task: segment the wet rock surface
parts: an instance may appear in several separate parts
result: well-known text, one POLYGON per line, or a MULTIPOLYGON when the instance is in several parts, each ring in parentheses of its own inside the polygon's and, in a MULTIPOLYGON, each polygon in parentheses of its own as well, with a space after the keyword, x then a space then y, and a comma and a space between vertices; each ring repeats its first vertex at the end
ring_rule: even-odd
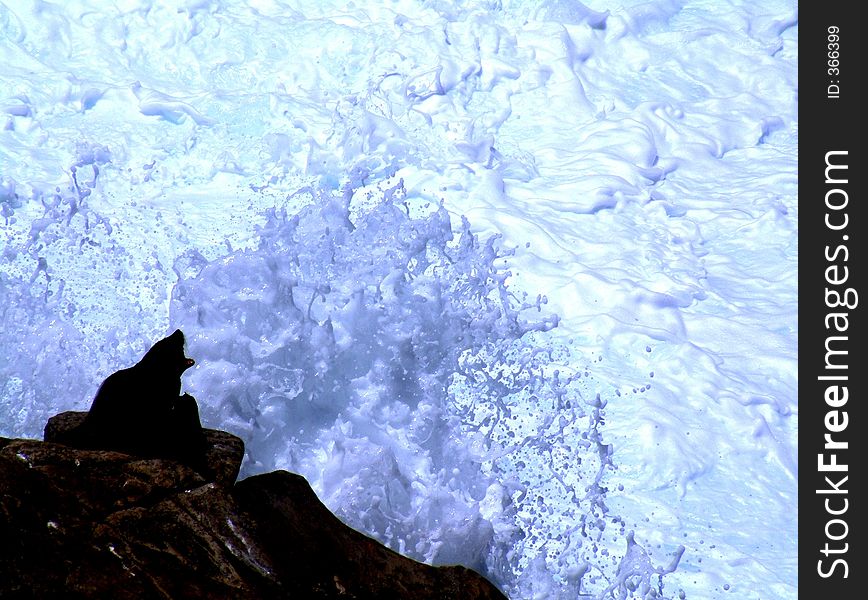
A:
MULTIPOLYGON (((204 477, 221 485, 232 486, 237 479, 244 454, 244 443, 239 437, 223 431, 211 429, 202 429, 207 443, 206 460, 209 472, 203 474, 204 477)), ((64 443, 70 433, 80 428, 84 422, 88 412, 67 411, 54 416, 49 419, 44 430, 44 438, 45 442, 64 443)))
POLYGON ((241 440, 225 432, 208 430, 210 469, 215 476, 204 476, 185 465, 168 459, 133 456, 114 451, 78 449, 50 441, 62 438, 62 432, 79 423, 85 413, 64 413, 51 419, 46 427, 46 441, 0 439, 0 598, 270 598, 497 599, 505 597, 483 577, 463 567, 433 567, 405 558, 340 522, 319 500, 303 477, 280 470, 234 483, 244 450, 241 440))

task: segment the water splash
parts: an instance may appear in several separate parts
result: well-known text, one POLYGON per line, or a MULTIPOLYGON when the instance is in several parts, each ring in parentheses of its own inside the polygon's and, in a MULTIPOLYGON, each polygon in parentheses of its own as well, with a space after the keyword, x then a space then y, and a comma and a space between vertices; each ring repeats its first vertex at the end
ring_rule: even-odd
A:
POLYGON ((610 594, 619 600, 630 598, 655 599, 663 596, 663 576, 675 571, 685 550, 684 546, 678 546, 670 563, 667 567, 654 567, 649 556, 643 547, 634 541, 634 532, 630 531, 626 537, 627 549, 626 553, 619 563, 617 576, 614 582, 607 587, 603 595, 610 594), (651 581, 656 574, 656 582, 651 581))
POLYGON ((612 450, 601 435, 606 402, 587 368, 580 368, 572 350, 546 338, 559 320, 542 309, 545 298, 514 294, 509 285, 508 252, 495 236, 480 240, 464 217, 456 230, 444 206, 407 199, 402 180, 381 184, 375 195, 363 186, 364 173, 360 170, 339 193, 306 187, 292 196, 304 196, 308 204, 294 215, 280 209, 269 210, 255 246, 210 262, 186 254, 174 267, 182 275, 172 294, 171 321, 188 333, 189 352, 200 362, 188 381, 202 404, 203 418, 244 436, 248 450, 242 476, 282 467, 305 474, 322 498, 343 520, 405 554, 433 564, 461 563, 480 570, 519 598, 546 579, 556 598, 573 597, 584 588, 602 590, 616 577, 606 549, 620 534, 604 538, 608 523, 619 523, 605 505, 612 450), (532 556, 550 564, 538 574, 532 556))
MULTIPOLYGON (((401 552, 433 564, 459 563, 479 569, 515 598, 636 597, 662 597, 662 571, 638 559, 631 536, 622 561, 625 522, 607 508, 613 451, 603 436, 607 392, 577 348, 550 336, 559 319, 545 310, 546 297, 515 293, 510 286, 509 251, 496 236, 479 238, 465 217, 454 223, 444 206, 408 198, 401 180, 365 187, 365 169, 356 169, 341 192, 303 187, 283 204, 304 207, 294 213, 284 207, 268 210, 251 246, 211 261, 194 248, 180 253, 169 269, 155 263, 143 288, 155 290, 168 278, 178 279, 171 296, 171 322, 188 332, 189 352, 200 364, 187 380, 187 387, 199 398, 205 423, 241 434, 248 444, 244 475, 285 467, 306 475, 326 502, 343 520, 401 552)), ((127 285, 138 275, 112 223, 91 207, 87 190, 99 190, 102 167, 110 165, 112 155, 99 146, 82 145, 68 172, 68 184, 46 192, 7 185, 6 201, 18 226, 9 229, 2 283, 3 353, 0 370, 4 385, 0 408, 7 435, 36 435, 53 410, 86 407, 96 383, 118 364, 133 361, 150 335, 146 303, 99 287, 127 285), (89 284, 75 279, 71 266, 91 255, 97 268, 89 284), (101 315, 134 314, 136 319, 94 318, 96 304, 101 315)))

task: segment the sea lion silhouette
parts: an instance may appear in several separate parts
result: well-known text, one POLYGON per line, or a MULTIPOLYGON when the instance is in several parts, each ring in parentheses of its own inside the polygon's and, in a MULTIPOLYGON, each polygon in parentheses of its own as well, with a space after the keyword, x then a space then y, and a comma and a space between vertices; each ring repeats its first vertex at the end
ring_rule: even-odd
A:
POLYGON ((188 394, 180 395, 181 384, 180 376, 196 362, 184 354, 185 337, 179 329, 169 336, 155 343, 135 366, 112 373, 100 386, 76 440, 76 445, 97 449, 109 449, 142 456, 168 458, 180 461, 203 473, 207 471, 206 457, 207 445, 200 421, 196 400, 188 394))

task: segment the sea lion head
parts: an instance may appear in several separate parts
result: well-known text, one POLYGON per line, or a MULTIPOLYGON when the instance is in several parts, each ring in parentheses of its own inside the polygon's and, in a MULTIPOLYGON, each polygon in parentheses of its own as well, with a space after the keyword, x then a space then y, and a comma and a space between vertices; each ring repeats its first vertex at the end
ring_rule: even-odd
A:
POLYGON ((195 364, 194 360, 185 356, 184 347, 185 341, 184 334, 178 328, 173 334, 155 343, 142 359, 139 364, 148 368, 173 374, 179 376, 195 364))

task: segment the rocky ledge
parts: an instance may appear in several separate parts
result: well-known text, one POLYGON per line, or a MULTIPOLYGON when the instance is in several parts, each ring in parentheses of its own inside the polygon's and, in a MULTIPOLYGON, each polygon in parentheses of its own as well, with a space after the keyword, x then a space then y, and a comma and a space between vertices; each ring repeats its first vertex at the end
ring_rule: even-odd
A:
POLYGON ((506 599, 492 584, 478 574, 460 566, 431 567, 399 555, 374 540, 344 525, 321 503, 304 477, 281 470, 236 481, 243 453, 243 442, 231 434, 207 429, 209 474, 206 478, 185 465, 166 459, 138 457, 111 451, 78 449, 52 442, 83 419, 85 413, 64 413, 49 420, 44 441, 0 438, 0 598, 209 598, 258 599, 281 598, 318 599, 506 599))

